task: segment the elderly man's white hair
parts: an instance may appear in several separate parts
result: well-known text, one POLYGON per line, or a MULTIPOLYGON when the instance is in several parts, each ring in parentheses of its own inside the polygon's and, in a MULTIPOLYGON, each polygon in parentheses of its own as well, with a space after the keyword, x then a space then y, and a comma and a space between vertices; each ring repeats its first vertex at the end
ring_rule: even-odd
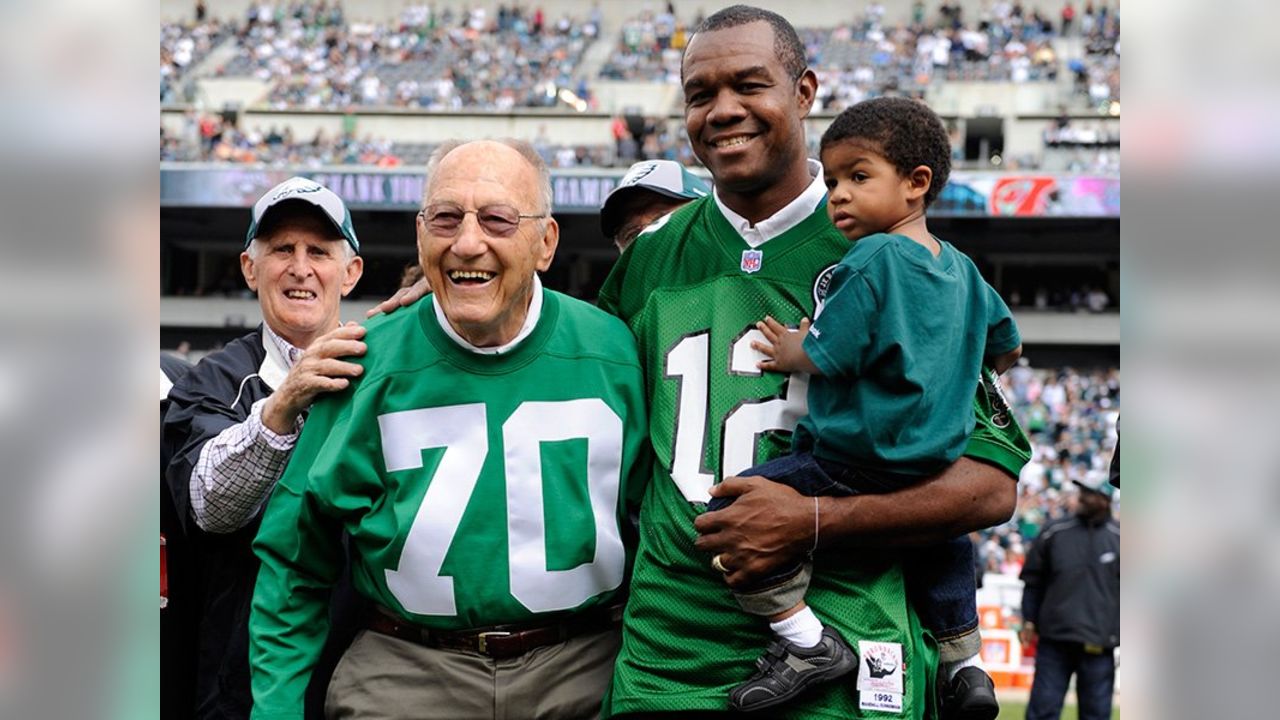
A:
MULTIPOLYGON (((537 211, 550 215, 552 210, 553 194, 549 168, 531 144, 526 141, 512 138, 497 138, 489 141, 504 145, 516 151, 534 168, 537 174, 540 194, 543 200, 544 207, 537 211)), ((431 155, 427 164, 427 181, 423 204, 431 193, 431 187, 440 163, 451 151, 476 140, 449 140, 438 146, 431 155)))

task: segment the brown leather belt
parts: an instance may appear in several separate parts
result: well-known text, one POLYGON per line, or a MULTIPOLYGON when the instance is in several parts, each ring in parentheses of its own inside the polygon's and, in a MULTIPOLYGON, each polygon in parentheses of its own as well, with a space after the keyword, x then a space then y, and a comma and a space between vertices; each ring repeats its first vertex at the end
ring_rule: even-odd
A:
POLYGON ((475 652, 498 660, 518 657, 536 648, 563 642, 576 636, 598 632, 617 627, 621 620, 622 604, 603 608, 596 608, 573 615, 558 623, 539 625, 504 625, 460 631, 444 631, 425 628, 391 616, 391 611, 380 607, 367 613, 364 624, 367 629, 428 647, 449 650, 475 652))

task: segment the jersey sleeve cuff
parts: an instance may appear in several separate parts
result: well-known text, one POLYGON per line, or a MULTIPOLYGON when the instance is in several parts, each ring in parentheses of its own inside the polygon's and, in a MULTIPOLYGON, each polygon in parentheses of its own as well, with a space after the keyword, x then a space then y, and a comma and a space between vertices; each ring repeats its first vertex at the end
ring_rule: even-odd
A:
POLYGON ((971 437, 963 456, 993 465, 1006 472, 1015 482, 1019 477, 1022 469, 1030 459, 999 444, 986 441, 975 436, 971 437))

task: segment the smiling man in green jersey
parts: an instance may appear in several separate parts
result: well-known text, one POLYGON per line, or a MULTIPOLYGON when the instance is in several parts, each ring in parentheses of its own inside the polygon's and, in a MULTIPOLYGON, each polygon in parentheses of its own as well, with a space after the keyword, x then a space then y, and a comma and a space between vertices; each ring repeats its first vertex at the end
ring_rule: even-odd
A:
POLYGON ((623 643, 606 707, 607 715, 708 712, 727 710, 729 690, 745 678, 769 637, 768 626, 741 612, 725 585, 740 586, 813 549, 813 579, 806 601, 858 654, 860 671, 848 680, 814 689, 778 710, 777 717, 935 717, 937 646, 907 602, 900 559, 911 548, 1005 521, 1014 509, 1017 475, 1030 449, 988 376, 973 378, 977 426, 962 458, 938 475, 901 491, 881 495, 811 498, 761 478, 731 478, 735 473, 788 451, 791 431, 806 412, 807 376, 760 372, 751 342, 762 338, 754 323, 768 314, 793 326, 824 298, 831 273, 849 244, 826 217, 821 167, 807 159, 803 125, 816 95, 816 75, 805 66, 803 46, 788 21, 767 11, 737 5, 710 16, 688 43, 682 65, 686 125, 693 150, 714 177, 715 194, 686 205, 648 228, 618 262, 601 292, 599 305, 626 321, 636 336, 648 381, 651 441, 657 456, 640 517, 640 541, 624 623, 623 643), (739 496, 732 506, 715 513, 701 513, 711 494, 739 496))
POLYGON ((328 630, 326 597, 345 563, 341 534, 348 534, 353 586, 375 605, 328 685, 328 715, 388 718, 597 717, 620 641, 619 621, 634 542, 624 542, 626 524, 649 474, 642 373, 632 335, 621 321, 581 301, 542 288, 536 273, 550 266, 558 241, 547 168, 527 143, 482 141, 441 146, 428 167, 427 197, 416 222, 420 260, 434 293, 402 311, 369 321, 361 373, 348 389, 314 405, 291 462, 266 510, 254 548, 261 560, 250 625, 254 718, 302 718, 304 690, 328 630))

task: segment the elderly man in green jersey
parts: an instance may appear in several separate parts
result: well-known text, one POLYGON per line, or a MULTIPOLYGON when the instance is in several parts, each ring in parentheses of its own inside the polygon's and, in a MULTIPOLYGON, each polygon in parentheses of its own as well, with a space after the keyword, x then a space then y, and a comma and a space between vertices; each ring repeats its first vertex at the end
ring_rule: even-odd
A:
POLYGON ((302 718, 305 685, 327 634, 326 597, 345 561, 341 533, 348 534, 353 583, 375 606, 330 683, 325 710, 329 716, 379 718, 597 717, 619 645, 619 607, 634 545, 623 541, 627 519, 649 474, 643 378, 633 338, 623 322, 589 305, 543 288, 536 273, 550 266, 558 241, 547 168, 528 144, 515 141, 484 141, 441 146, 430 161, 425 202, 416 222, 420 260, 434 293, 402 311, 369 321, 361 374, 347 390, 314 405, 291 462, 266 510, 255 549, 262 562, 250 625, 254 718, 302 718))
POLYGON ((838 631, 859 656, 858 680, 818 687, 775 710, 785 717, 935 717, 937 646, 907 601, 900 559, 910 546, 932 543, 1006 520, 1014 510, 1016 477, 1030 450, 988 377, 974 377, 976 426, 962 458, 935 477, 891 494, 815 498, 763 479, 731 476, 787 451, 796 421, 806 413, 806 374, 761 373, 751 343, 763 338, 754 325, 767 314, 794 325, 823 299, 833 269, 849 246, 827 217, 821 167, 807 158, 803 123, 816 97, 817 82, 795 30, 780 15, 738 5, 709 16, 687 45, 682 66, 686 127, 693 150, 712 175, 716 190, 648 227, 621 258, 600 292, 600 306, 626 321, 636 336, 648 378, 651 440, 656 458, 640 517, 641 533, 618 661, 606 715, 712 712, 728 708, 728 691, 747 677, 770 635, 767 625, 741 612, 725 585, 745 586, 791 559, 812 553, 813 578, 806 601, 827 625, 838 631), (735 504, 717 512, 701 512, 711 496, 737 496, 735 504))

